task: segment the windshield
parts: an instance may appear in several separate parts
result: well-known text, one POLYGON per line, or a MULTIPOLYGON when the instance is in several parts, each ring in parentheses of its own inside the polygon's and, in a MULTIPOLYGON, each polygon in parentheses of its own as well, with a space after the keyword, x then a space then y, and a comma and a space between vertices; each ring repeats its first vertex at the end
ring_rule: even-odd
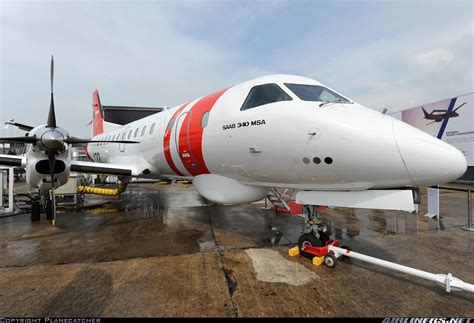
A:
POLYGON ((256 107, 271 103, 282 101, 289 101, 293 99, 276 84, 270 83, 268 84, 264 84, 253 87, 250 91, 241 108, 241 112, 242 111, 256 107))
POLYGON ((331 102, 350 103, 350 101, 327 88, 320 86, 316 85, 298 84, 284 83, 285 86, 289 88, 292 92, 302 100, 307 101, 327 102, 331 102))

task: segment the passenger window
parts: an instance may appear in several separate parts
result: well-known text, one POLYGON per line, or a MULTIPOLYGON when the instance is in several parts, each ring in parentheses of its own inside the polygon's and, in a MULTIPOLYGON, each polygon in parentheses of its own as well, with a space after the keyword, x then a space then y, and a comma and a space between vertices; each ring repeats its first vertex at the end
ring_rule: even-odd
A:
POLYGON ((241 108, 241 112, 242 111, 263 105, 280 101, 289 101, 293 99, 276 84, 272 83, 270 84, 265 84, 256 86, 251 89, 241 108))
POLYGON ((134 138, 136 138, 138 134, 139 130, 139 128, 136 128, 134 135, 134 138))
POLYGON ((153 123, 150 129, 150 135, 152 135, 155 127, 155 123, 153 123))
POLYGON ((143 137, 145 134, 147 126, 145 125, 143 129, 142 128, 141 136, 143 137))
POLYGON ((132 128, 129 132, 129 133, 127 138, 130 139, 131 137, 131 135, 133 131, 132 128))
POLYGON ((201 122, 201 127, 204 128, 207 126, 209 117, 209 113, 208 111, 206 112, 202 115, 201 122))
POLYGON ((115 136, 116 138, 115 133, 112 137, 112 141, 115 141, 115 136))

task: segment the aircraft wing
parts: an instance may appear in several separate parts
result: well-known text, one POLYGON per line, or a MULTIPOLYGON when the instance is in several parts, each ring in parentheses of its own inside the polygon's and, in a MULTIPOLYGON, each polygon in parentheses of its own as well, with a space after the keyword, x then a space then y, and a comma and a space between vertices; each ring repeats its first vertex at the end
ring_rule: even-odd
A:
POLYGON ((12 155, 8 155, 0 154, 0 166, 15 167, 25 167, 26 162, 26 158, 24 157, 12 155))
POLYGON ((128 165, 113 164, 105 163, 90 162, 80 161, 71 161, 71 171, 83 173, 101 174, 106 175, 129 176, 137 176, 138 172, 136 168, 128 165))
MULTIPOLYGON (((103 163, 89 162, 79 161, 71 161, 71 171, 84 173, 101 174, 106 175, 129 176, 137 176, 138 172, 136 168, 128 165, 115 164, 103 163)), ((0 154, 0 166, 15 167, 26 167, 26 158, 21 156, 9 155, 0 154)))

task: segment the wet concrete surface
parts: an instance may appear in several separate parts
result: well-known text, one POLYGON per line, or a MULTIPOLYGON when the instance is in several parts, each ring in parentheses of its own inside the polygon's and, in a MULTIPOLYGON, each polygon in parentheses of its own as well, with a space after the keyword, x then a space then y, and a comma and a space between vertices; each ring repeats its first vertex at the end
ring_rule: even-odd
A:
MULTIPOLYGON (((28 214, 0 219, 0 316, 292 316, 474 316, 474 296, 466 292, 447 293, 433 283, 354 260, 342 259, 334 269, 313 266, 309 259, 287 256, 288 248, 295 244, 304 227, 304 218, 261 209, 262 203, 233 206, 208 205, 190 185, 133 184, 120 198, 87 197, 89 203, 97 203, 103 206, 75 211, 64 208, 60 210, 56 227, 52 227, 43 217, 40 222, 32 223, 28 214)), ((421 214, 364 210, 328 209, 321 218, 328 223, 331 237, 341 239, 355 251, 436 273, 450 273, 467 282, 474 283, 474 234, 460 229, 466 222, 466 194, 461 192, 441 191, 441 221, 426 218, 426 195, 422 196, 421 214)))

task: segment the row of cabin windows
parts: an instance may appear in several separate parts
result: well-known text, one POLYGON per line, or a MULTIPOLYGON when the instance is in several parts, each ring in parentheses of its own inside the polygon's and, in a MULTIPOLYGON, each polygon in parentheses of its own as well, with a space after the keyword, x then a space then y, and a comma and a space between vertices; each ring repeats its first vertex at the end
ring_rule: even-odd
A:
MULTIPOLYGON (((125 140, 129 140, 136 139, 139 133, 140 129, 140 127, 135 128, 137 129, 130 129, 128 132, 128 136, 126 131, 121 133, 108 136, 104 139, 102 139, 106 141, 125 140), (133 134, 133 139, 132 136, 132 132, 133 134)), ((204 112, 201 119, 201 127, 204 128, 207 126, 209 117, 209 112, 204 112)), ((149 133, 151 135, 152 135, 155 129, 156 123, 153 123, 150 128, 149 133)), ((146 125, 142 128, 141 132, 141 136, 142 138, 145 134, 147 129, 147 125, 146 125)), ((169 123, 168 128, 169 132, 170 131, 174 123, 174 119, 169 123)), ((102 145, 107 143, 100 143, 97 145, 102 145)))
MULTIPOLYGON (((127 131, 120 133, 108 136, 103 139, 99 139, 99 140, 110 141, 120 141, 136 139, 139 133, 140 127, 138 127, 134 129, 130 129, 127 133, 127 131), (132 136, 133 133, 133 138, 132 136)), ((150 128, 149 133, 151 136, 155 130, 156 124, 157 123, 153 123, 150 128)), ((142 129, 141 134, 141 138, 145 135, 147 127, 147 125, 145 125, 142 129)), ((107 143, 105 142, 104 143, 100 143, 97 145, 103 145, 107 143)))

